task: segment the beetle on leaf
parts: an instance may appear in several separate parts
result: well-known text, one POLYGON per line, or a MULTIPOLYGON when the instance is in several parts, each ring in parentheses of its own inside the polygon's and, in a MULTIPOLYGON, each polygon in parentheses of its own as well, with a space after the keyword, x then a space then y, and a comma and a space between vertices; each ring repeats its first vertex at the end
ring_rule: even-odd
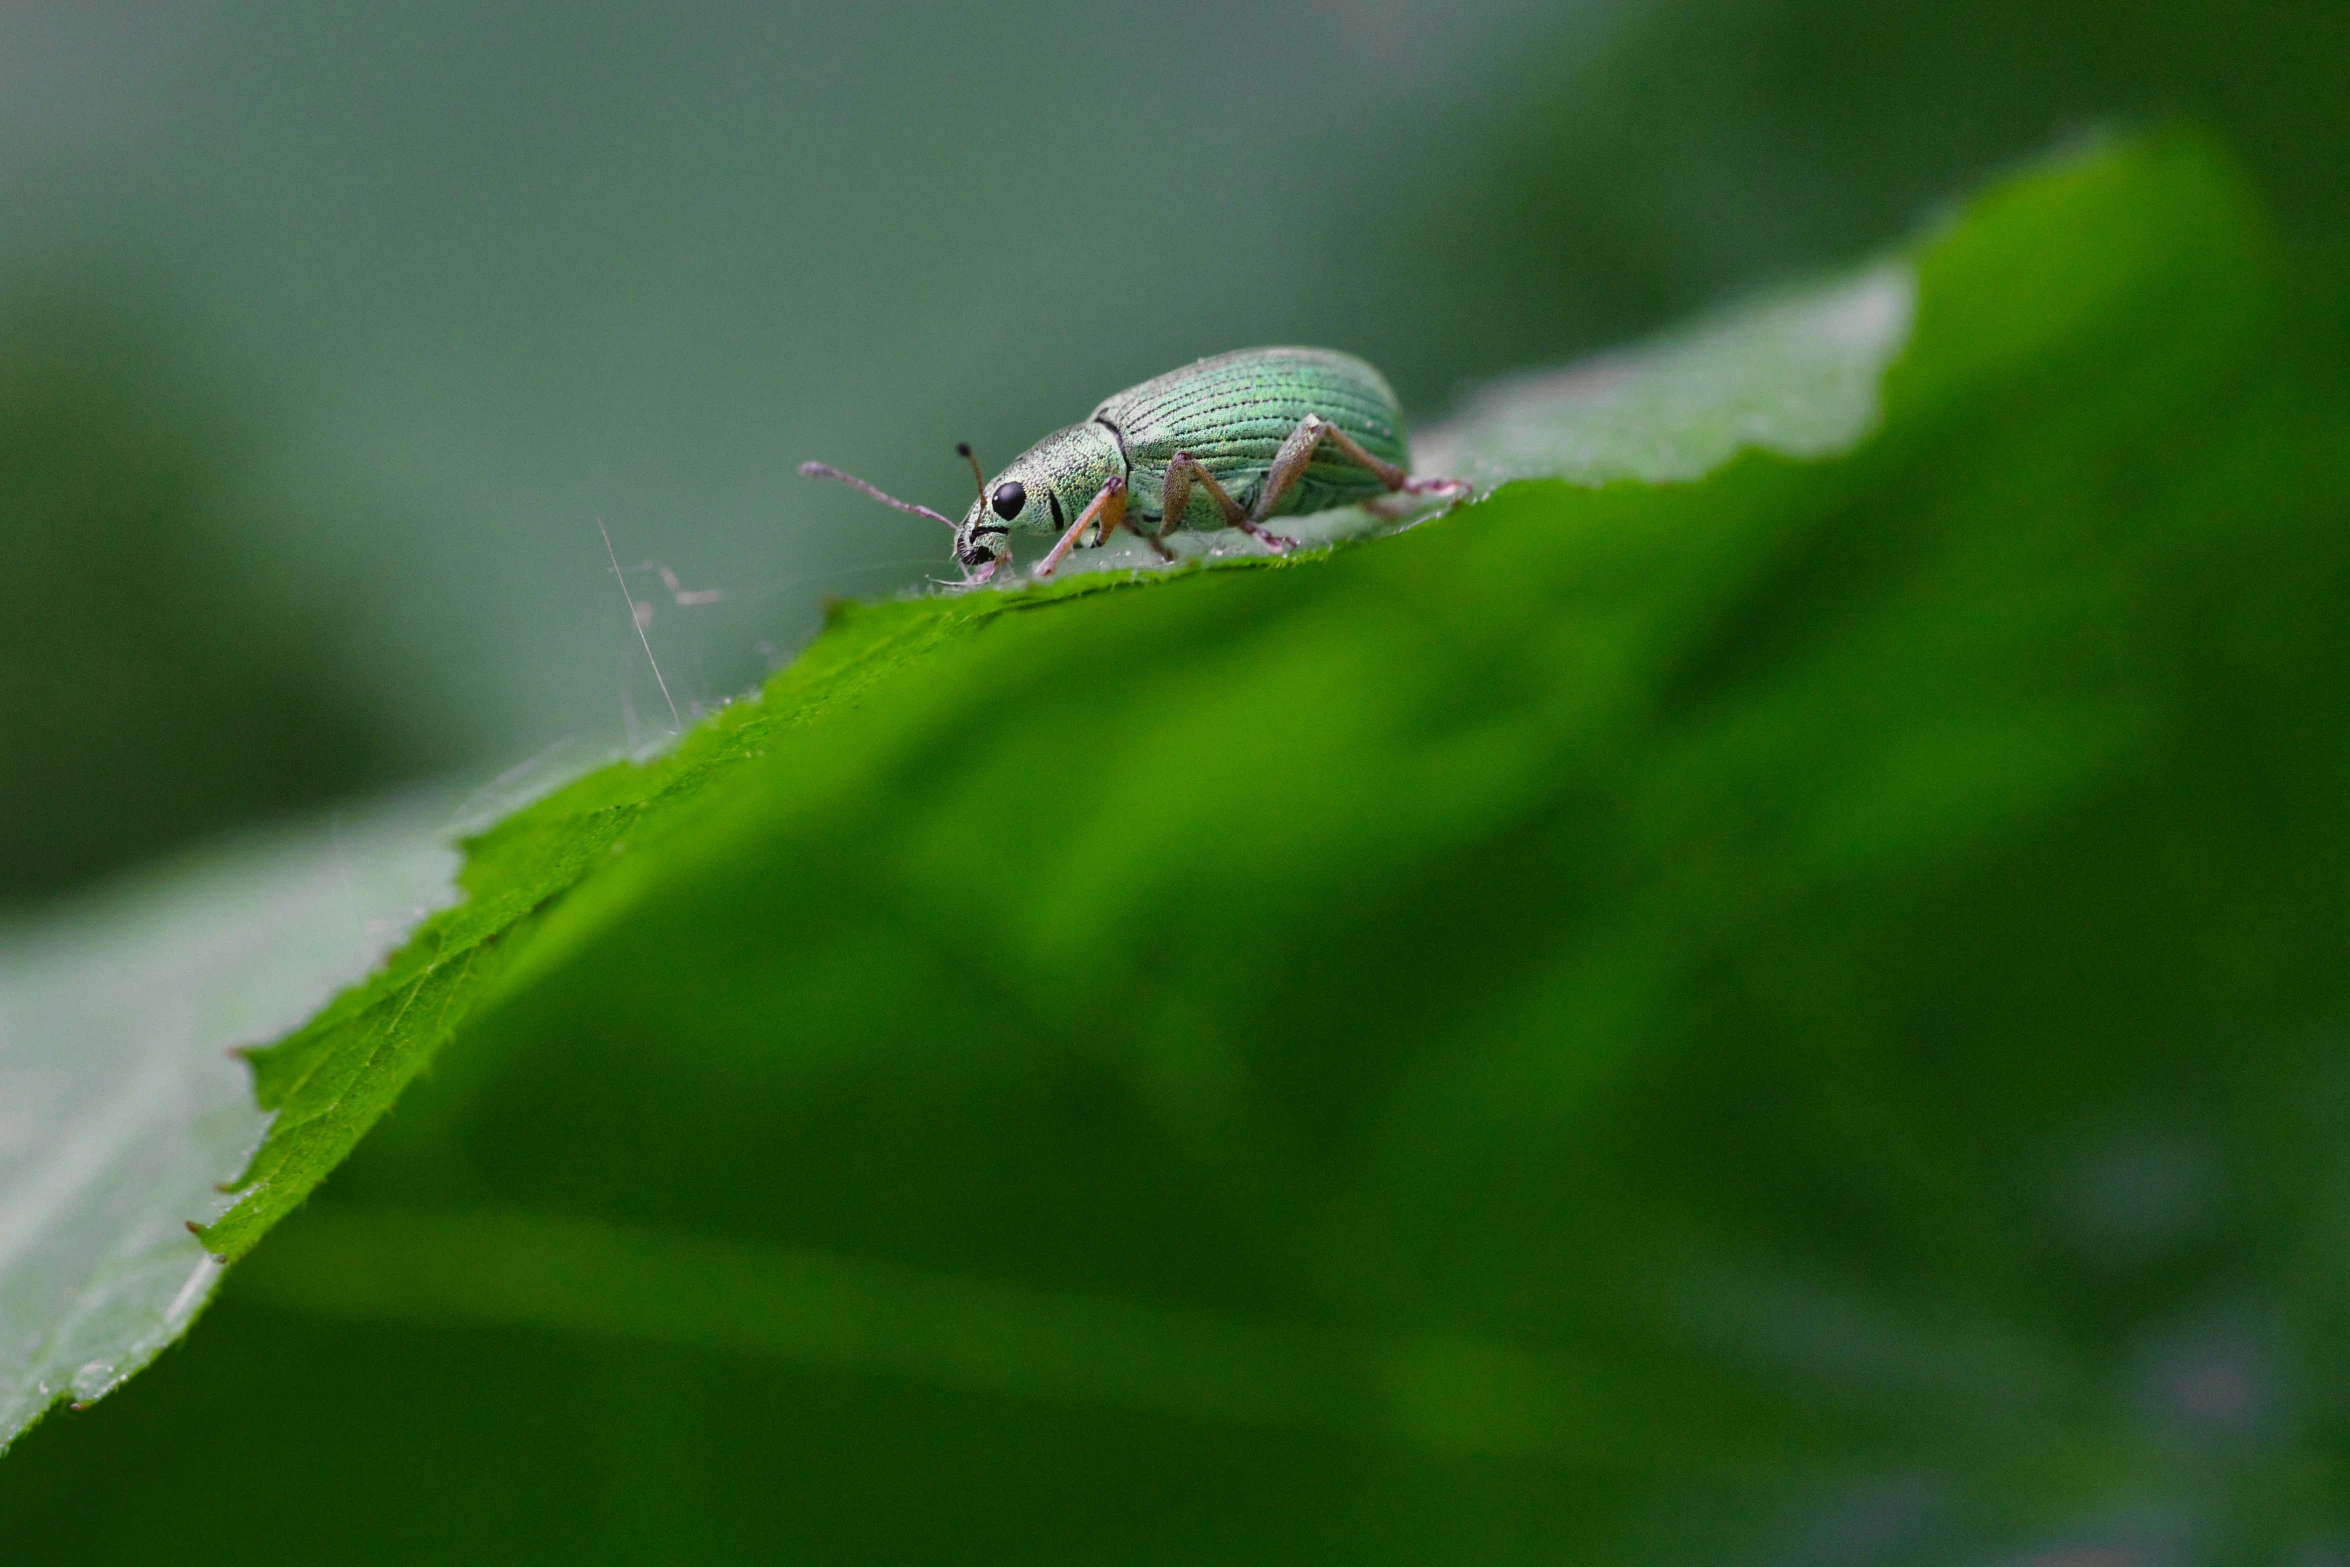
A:
POLYGON ((956 449, 971 465, 980 493, 960 524, 928 508, 901 501, 828 464, 804 463, 803 475, 838 479, 895 508, 932 518, 954 529, 954 556, 969 584, 985 583, 1009 562, 1013 531, 1058 536, 1034 574, 1048 577, 1071 549, 1099 546, 1122 525, 1171 561, 1165 535, 1179 529, 1239 529, 1276 552, 1294 544, 1263 526, 1269 519, 1411 496, 1456 501, 1468 492, 1457 480, 1410 478, 1405 428, 1394 393, 1373 367, 1348 355, 1313 348, 1279 347, 1245 350, 1205 359, 1116 394, 1099 405, 1088 419, 1045 437, 989 482, 966 444, 956 449))

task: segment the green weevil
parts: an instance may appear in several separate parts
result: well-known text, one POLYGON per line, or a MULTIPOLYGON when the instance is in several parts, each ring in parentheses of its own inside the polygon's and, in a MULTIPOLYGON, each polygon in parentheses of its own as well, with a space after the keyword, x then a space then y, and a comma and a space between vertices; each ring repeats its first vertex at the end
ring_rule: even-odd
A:
POLYGON ((1277 347, 1237 351, 1199 361, 1109 397, 1084 421, 1046 436, 989 482, 966 444, 956 449, 970 465, 980 493, 961 522, 891 496, 839 469, 813 461, 801 465, 803 475, 838 479, 898 509, 932 518, 954 529, 954 557, 970 585, 985 582, 1009 562, 1013 530, 1059 536, 1035 574, 1049 576, 1071 548, 1098 546, 1122 525, 1171 560, 1164 536, 1178 529, 1237 528, 1277 553, 1295 546, 1263 526, 1269 519, 1397 498, 1461 499, 1467 487, 1452 480, 1410 478, 1406 431, 1394 393, 1374 367, 1352 356, 1315 348, 1277 347))

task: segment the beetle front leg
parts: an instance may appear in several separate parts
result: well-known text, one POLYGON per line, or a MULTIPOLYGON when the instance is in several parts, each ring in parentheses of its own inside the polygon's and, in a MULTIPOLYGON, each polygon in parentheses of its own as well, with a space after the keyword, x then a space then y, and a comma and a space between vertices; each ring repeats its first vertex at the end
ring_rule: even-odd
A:
POLYGON ((1295 547, 1294 541, 1269 532, 1228 494, 1208 470, 1188 453, 1179 451, 1172 456, 1163 486, 1161 536, 1178 525, 1188 507, 1193 483, 1203 486, 1222 514, 1226 525, 1245 532, 1278 554, 1295 547))
POLYGON ((1309 414, 1283 443, 1275 455, 1254 508, 1254 520, 1261 521, 1270 516, 1277 503, 1305 472, 1318 448, 1326 441, 1377 478, 1391 494, 1440 494, 1450 502, 1466 495, 1467 486, 1453 479, 1413 479, 1404 469, 1376 458, 1345 433, 1317 415, 1309 414))
POLYGON ((1124 521, 1126 506, 1126 479, 1114 476, 1105 482, 1101 489, 1035 570, 1034 575, 1041 578, 1051 575, 1061 560, 1098 517, 1102 523, 1100 536, 1103 541, 1124 521))

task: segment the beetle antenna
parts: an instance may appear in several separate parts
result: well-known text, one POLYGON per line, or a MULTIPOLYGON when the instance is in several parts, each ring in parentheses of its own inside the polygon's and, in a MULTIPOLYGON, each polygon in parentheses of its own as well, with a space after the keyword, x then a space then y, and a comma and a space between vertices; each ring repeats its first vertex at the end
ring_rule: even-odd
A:
POLYGON ((868 483, 844 471, 823 463, 810 461, 801 464, 799 470, 802 476, 828 478, 838 480, 895 509, 927 517, 953 529, 959 527, 954 521, 929 508, 896 499, 868 483))
POLYGON ((972 469, 976 488, 982 508, 986 505, 985 481, 983 472, 970 444, 958 442, 956 452, 965 459, 972 469))

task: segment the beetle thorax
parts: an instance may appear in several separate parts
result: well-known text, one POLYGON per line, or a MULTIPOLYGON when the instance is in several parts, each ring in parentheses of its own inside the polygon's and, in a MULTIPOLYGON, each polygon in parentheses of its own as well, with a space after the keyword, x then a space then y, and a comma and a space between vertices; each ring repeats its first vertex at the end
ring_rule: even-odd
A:
POLYGON ((956 535, 957 556, 967 567, 998 558, 1008 550, 1007 536, 1011 531, 1051 534, 1065 530, 1113 477, 1124 477, 1127 465, 1115 434, 1104 425, 1090 421, 1055 432, 1026 451, 986 484, 982 496, 972 504, 956 535))

